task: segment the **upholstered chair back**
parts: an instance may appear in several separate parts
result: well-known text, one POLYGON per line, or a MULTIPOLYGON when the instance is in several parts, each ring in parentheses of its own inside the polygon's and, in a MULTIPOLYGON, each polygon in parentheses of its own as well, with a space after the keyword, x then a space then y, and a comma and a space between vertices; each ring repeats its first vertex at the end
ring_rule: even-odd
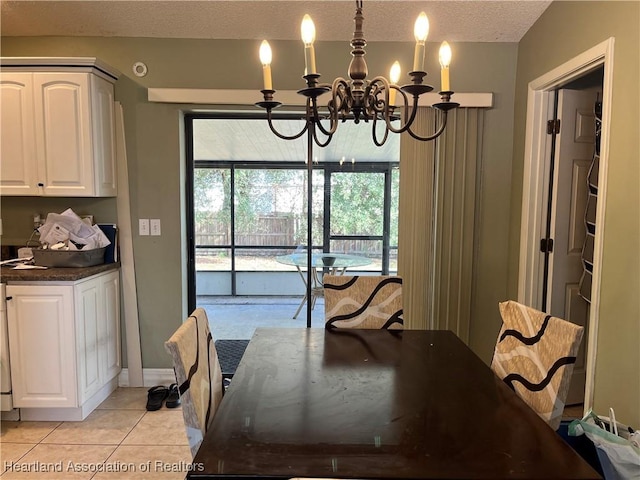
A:
POLYGON ((206 313, 202 308, 197 308, 165 343, 166 350, 171 354, 180 395, 184 420, 192 456, 196 453, 221 401, 223 393, 223 386, 222 373, 206 313))
POLYGON ((396 276, 354 276, 325 274, 323 278, 325 303, 325 328, 394 329, 403 329, 402 277, 396 276))
POLYGON ((568 391, 577 354, 583 335, 583 327, 577 325, 513 301, 509 301, 498 304, 503 321, 496 345, 491 367, 494 372, 502 379, 542 418, 555 430, 559 427, 568 391))

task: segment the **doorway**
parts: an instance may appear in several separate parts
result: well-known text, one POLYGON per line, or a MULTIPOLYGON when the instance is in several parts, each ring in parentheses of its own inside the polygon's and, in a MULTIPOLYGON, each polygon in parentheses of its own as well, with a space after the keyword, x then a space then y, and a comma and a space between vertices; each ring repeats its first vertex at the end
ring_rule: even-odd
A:
MULTIPOLYGON (((328 148, 319 149, 313 160, 313 173, 309 179, 304 141, 285 143, 272 134, 265 119, 253 116, 227 113, 185 115, 187 174, 187 206, 189 311, 201 305, 209 313, 215 338, 235 339, 250 338, 256 327, 283 326, 302 326, 295 312, 305 292, 304 278, 300 269, 287 261, 287 255, 307 248, 307 212, 311 210, 312 252, 331 252, 366 257, 366 262, 350 268, 350 274, 388 274, 397 271, 397 232, 399 177, 399 137, 394 137, 381 148, 372 148, 368 130, 346 124, 328 148), (310 203, 305 194, 310 181, 312 192, 310 203)), ((286 128, 296 132, 304 125, 299 118, 285 116, 277 120, 286 128)), ((313 318, 323 316, 323 308, 313 310, 313 318)))
MULTIPOLYGON (((607 170, 614 38, 611 38, 533 81, 529 85, 523 181, 523 193, 518 294, 518 301, 542 310, 555 309, 554 315, 566 316, 566 308, 571 309, 572 294, 567 295, 567 291, 575 293, 575 287, 557 287, 561 292, 562 302, 553 300, 553 276, 554 260, 547 250, 550 246, 548 240, 558 233, 568 238, 571 234, 568 221, 555 222, 558 217, 558 203, 553 200, 554 192, 558 192, 557 176, 558 171, 554 169, 555 137, 547 134, 547 122, 556 118, 556 92, 567 90, 584 90, 601 87, 602 115, 602 126, 600 134, 599 189, 594 221, 600 226, 595 232, 593 240, 593 254, 592 281, 589 294, 590 302, 585 314, 586 334, 582 346, 584 353, 584 385, 583 403, 585 412, 592 406, 596 353, 596 337, 599 309, 600 273, 602 266, 602 244, 606 195, 606 176, 607 170), (601 78, 601 85, 586 87, 584 83, 593 78, 601 78), (564 309, 565 313, 558 313, 558 309, 564 309)), ((576 179, 584 174, 578 161, 576 179)), ((579 392, 571 401, 580 402, 579 392)), ((580 242, 575 237, 572 241, 574 246, 580 242)), ((575 200, 572 209, 577 210, 578 206, 575 200)), ((556 277, 556 286, 563 283, 556 277)), ((576 192, 572 197, 579 198, 580 194, 576 192)), ((579 308, 574 307, 577 319, 579 308)), ((574 177, 572 164, 570 178, 574 177)))
POLYGON ((586 285, 591 286, 585 273, 590 273, 588 261, 595 227, 589 228, 587 213, 593 211, 597 197, 592 190, 591 185, 597 185, 597 132, 599 125, 597 114, 601 109, 603 68, 599 68, 555 91, 554 119, 548 121, 548 133, 553 136, 550 162, 549 197, 547 204, 547 235, 540 244, 545 261, 541 304, 544 310, 554 316, 565 319, 586 329, 577 357, 566 405, 583 404, 586 378, 585 359, 585 346, 588 342, 588 327, 590 291, 585 292, 586 285))

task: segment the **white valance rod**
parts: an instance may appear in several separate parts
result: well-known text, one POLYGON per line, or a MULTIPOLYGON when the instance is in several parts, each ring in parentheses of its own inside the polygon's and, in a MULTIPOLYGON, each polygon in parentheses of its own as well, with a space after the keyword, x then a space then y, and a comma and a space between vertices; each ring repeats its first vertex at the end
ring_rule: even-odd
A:
MULTIPOLYGON (((173 103, 219 105, 253 105, 261 100, 261 95, 258 90, 212 89, 153 88, 152 88, 148 88, 148 101, 156 103, 173 103)), ((493 104, 493 93, 456 93, 454 100, 463 107, 491 108, 493 104)), ((277 92, 278 101, 287 106, 303 106, 305 98, 293 90, 283 90, 277 92)), ((420 97, 420 106, 428 106, 441 101, 440 97, 437 93, 431 92, 420 97)))

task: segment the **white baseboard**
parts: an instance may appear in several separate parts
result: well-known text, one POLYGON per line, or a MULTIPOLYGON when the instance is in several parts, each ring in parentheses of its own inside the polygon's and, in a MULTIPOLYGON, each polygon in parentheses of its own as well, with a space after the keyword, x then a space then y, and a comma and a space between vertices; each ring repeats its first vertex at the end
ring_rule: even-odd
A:
MULTIPOLYGON (((175 382, 175 377, 174 370, 170 368, 163 369, 143 368, 143 387, 151 387, 157 385, 165 385, 167 386, 175 382)), ((130 387, 128 369, 123 367, 118 377, 118 385, 122 387, 130 387)))

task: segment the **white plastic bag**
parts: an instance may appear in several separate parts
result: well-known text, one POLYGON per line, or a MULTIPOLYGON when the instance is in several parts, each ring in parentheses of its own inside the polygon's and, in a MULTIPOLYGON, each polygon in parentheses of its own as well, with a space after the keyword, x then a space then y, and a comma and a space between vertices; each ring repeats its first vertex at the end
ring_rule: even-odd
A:
POLYGON ((631 434, 627 426, 615 421, 615 416, 611 414, 611 419, 607 417, 599 417, 590 410, 582 420, 575 420, 569 424, 568 431, 569 435, 574 436, 585 434, 595 445, 599 460, 606 480, 613 480, 640 479, 640 449, 637 445, 637 434, 631 434))

